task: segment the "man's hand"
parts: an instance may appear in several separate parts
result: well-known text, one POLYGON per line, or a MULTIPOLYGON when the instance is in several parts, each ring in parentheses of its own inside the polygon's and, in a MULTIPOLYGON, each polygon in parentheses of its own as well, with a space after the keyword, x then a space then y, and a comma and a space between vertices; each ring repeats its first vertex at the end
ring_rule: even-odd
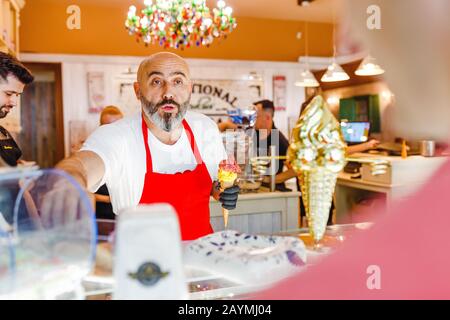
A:
POLYGON ((215 181, 212 188, 211 193, 214 199, 222 203, 222 207, 229 210, 232 210, 236 208, 236 204, 238 199, 238 195, 240 190, 239 186, 234 186, 230 188, 226 189, 222 191, 220 187, 220 183, 217 181, 215 181))
POLYGON ((103 162, 99 156, 92 152, 88 151, 81 151, 72 156, 61 161, 56 168, 68 174, 68 176, 61 172, 47 173, 37 179, 34 188, 29 192, 37 194, 33 198, 37 201, 36 206, 38 209, 42 222, 43 228, 51 228, 57 226, 71 224, 86 218, 86 214, 95 208, 95 199, 93 195, 85 190, 100 182, 105 172, 105 168, 103 162), (76 187, 77 183, 81 189, 76 187))
POLYGON ((233 186, 233 187, 225 189, 221 194, 220 192, 219 202, 221 202, 223 208, 228 210, 232 210, 236 208, 236 204, 237 202, 240 189, 239 186, 233 186))
POLYGON ((110 204, 111 203, 110 196, 106 195, 94 194, 95 200, 97 202, 110 204))
POLYGON ((378 146, 380 143, 379 141, 375 139, 371 139, 370 141, 366 142, 367 149, 372 149, 378 146))
POLYGON ((37 198, 41 199, 38 204, 39 211, 43 227, 46 228, 51 228, 75 223, 76 221, 86 219, 88 212, 93 211, 94 199, 91 193, 80 191, 64 174, 49 174, 38 179, 35 186, 36 190, 31 190, 39 194, 37 198))

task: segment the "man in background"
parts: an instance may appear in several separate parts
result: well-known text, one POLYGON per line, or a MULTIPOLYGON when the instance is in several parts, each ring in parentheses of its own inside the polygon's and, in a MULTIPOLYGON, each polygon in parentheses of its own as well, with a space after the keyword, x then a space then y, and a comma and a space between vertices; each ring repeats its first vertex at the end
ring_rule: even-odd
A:
MULTIPOLYGON (((115 219, 115 215, 112 207, 108 189, 105 183, 97 191, 95 194, 96 206, 96 215, 97 219, 104 219, 113 220, 115 219)), ((115 106, 106 106, 102 111, 100 117, 100 126, 107 125, 115 122, 123 118, 123 115, 119 108, 115 106)))
MULTIPOLYGON (((0 119, 5 118, 18 104, 21 95, 26 85, 31 83, 34 79, 30 71, 14 57, 8 54, 0 52, 0 119)), ((3 163, 13 167, 17 166, 19 160, 22 155, 22 152, 12 136, 4 127, 0 126, 0 156, 3 163)))
MULTIPOLYGON (((257 111, 257 116, 255 124, 256 144, 257 156, 271 156, 270 151, 270 146, 274 145, 276 148, 277 156, 286 156, 289 145, 288 140, 279 129, 277 129, 274 123, 275 108, 273 102, 269 100, 260 100, 262 101, 255 102, 254 105, 257 111)), ((283 172, 284 160, 280 159, 277 162, 276 174, 279 174, 283 172)), ((276 190, 281 191, 292 191, 287 189, 283 181, 276 184, 276 190)))

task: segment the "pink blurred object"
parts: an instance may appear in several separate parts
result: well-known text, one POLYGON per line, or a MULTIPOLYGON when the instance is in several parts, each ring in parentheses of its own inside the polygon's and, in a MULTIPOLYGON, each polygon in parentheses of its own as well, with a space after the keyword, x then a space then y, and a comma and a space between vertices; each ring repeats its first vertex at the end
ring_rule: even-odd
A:
POLYGON ((370 230, 356 235, 343 244, 341 248, 318 264, 299 274, 286 280, 256 296, 255 299, 450 299, 450 279, 449 275, 450 265, 450 229, 450 162, 449 160, 417 194, 405 202, 399 203, 389 212, 383 215, 370 230))

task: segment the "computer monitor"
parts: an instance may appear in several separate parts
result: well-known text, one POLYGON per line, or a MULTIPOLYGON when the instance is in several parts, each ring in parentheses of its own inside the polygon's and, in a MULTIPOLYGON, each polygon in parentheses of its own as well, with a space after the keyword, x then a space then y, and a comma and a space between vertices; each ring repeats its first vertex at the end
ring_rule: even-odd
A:
POLYGON ((341 130, 345 141, 349 144, 356 144, 360 143, 367 142, 369 138, 370 128, 370 122, 341 122, 341 130))

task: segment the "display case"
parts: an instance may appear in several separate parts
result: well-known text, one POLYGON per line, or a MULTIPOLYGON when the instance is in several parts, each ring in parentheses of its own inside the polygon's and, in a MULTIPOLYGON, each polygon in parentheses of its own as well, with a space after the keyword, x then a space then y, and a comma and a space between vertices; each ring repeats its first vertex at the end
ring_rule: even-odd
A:
POLYGON ((0 170, 0 299, 78 299, 83 297, 81 279, 91 271, 95 258, 96 231, 94 213, 86 194, 72 178, 61 171, 54 170, 18 169, 4 169, 0 170))

